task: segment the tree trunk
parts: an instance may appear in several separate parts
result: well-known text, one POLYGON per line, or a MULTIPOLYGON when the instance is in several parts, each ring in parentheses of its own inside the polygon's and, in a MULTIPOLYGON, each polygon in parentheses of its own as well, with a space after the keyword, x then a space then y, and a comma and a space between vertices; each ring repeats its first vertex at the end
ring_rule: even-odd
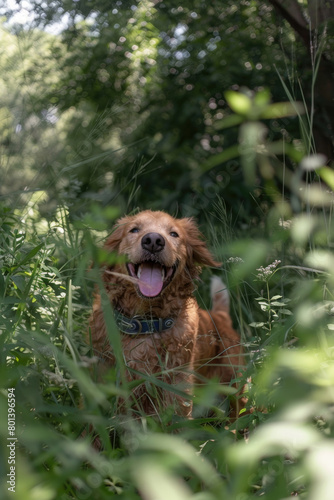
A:
MULTIPOLYGON (((321 55, 319 67, 314 90, 315 94, 315 110, 313 134, 316 145, 317 151, 326 155, 328 159, 334 160, 334 63, 327 58, 324 52, 321 55)), ((314 52, 315 42, 319 37, 318 29, 322 26, 330 19, 334 19, 334 2, 327 0, 309 0, 308 5, 308 12, 304 13, 300 5, 297 0, 269 0, 276 10, 290 25, 301 38, 310 54, 310 67, 314 58, 314 52)))

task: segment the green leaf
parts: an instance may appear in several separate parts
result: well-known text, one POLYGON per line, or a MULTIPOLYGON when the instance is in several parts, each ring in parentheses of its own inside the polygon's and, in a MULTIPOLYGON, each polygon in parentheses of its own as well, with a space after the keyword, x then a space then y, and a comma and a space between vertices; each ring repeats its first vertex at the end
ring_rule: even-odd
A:
POLYGON ((243 122, 244 118, 241 116, 236 114, 232 114, 230 115, 225 117, 221 120, 217 121, 214 125, 215 130, 220 130, 233 127, 239 125, 243 122))
POLYGON ((239 141, 240 143, 239 150, 241 157, 242 166, 246 185, 250 186, 254 186, 256 179, 257 158, 257 154, 259 150, 259 146, 264 144, 267 131, 266 127, 261 122, 246 122, 240 128, 239 141))
POLYGON ((269 89, 264 89, 261 91, 257 92, 255 96, 254 97, 254 104, 259 107, 267 106, 270 102, 271 95, 269 89))
POLYGON ((5 292, 5 281, 2 273, 0 269, 0 296, 3 296, 5 292))
POLYGON ((216 166, 220 164, 235 158, 239 156, 239 148, 237 145, 229 148, 218 154, 211 157, 206 161, 203 164, 201 169, 204 172, 211 169, 216 166))
POLYGON ((252 101, 249 97, 244 94, 234 91, 230 90, 226 91, 224 95, 227 102, 231 109, 235 112, 242 115, 247 115, 250 111, 252 107, 252 101))
POLYGON ((274 119, 293 116, 304 114, 305 110, 304 105, 300 102, 281 102, 279 103, 275 103, 268 106, 266 108, 261 114, 261 119, 274 119))
POLYGON ((15 275, 16 276, 12 276, 12 281, 15 285, 20 291, 23 291, 25 286, 25 280, 23 276, 15 275))
POLYGON ((44 245, 44 243, 41 243, 38 245, 29 252, 13 269, 14 270, 25 264, 31 260, 40 250, 44 245))
POLYGON ((323 167, 318 170, 317 171, 318 174, 325 183, 334 191, 334 170, 328 167, 323 167))

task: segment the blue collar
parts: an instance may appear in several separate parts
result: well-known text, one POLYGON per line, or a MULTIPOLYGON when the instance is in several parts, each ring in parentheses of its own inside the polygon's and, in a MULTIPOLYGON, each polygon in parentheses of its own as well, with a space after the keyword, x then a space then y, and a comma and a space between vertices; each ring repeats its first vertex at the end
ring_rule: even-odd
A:
POLYGON ((119 311, 115 310, 114 313, 116 323, 120 331, 124 333, 132 335, 145 334, 161 333, 173 327, 175 323, 175 319, 169 318, 164 319, 162 318, 154 318, 148 319, 138 316, 134 316, 132 319, 122 315, 119 311))

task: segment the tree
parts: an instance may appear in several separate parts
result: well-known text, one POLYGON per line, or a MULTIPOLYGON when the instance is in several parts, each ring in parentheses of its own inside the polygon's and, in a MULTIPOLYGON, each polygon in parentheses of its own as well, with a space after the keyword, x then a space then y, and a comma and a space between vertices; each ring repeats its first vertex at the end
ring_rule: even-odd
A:
POLYGON ((312 68, 314 80, 315 108, 312 110, 312 89, 308 89, 309 97, 308 101, 311 116, 315 111, 313 130, 317 151, 323 153, 330 159, 334 159, 334 64, 333 53, 334 45, 332 36, 334 31, 334 4, 325 0, 309 0, 306 8, 302 9, 301 4, 296 0, 269 0, 279 13, 291 26, 303 42, 309 54, 310 60, 309 64, 312 68))
MULTIPOLYGON (((224 151, 237 142, 237 127, 220 132, 217 128, 220 121, 231 113, 224 96, 226 89, 258 89, 269 87, 274 101, 287 100, 285 85, 296 99, 306 96, 310 103, 312 89, 308 90, 312 68, 306 48, 295 40, 290 25, 281 25, 271 3, 242 1, 236 6, 232 0, 215 0, 209 5, 201 0, 182 5, 174 0, 150 2, 146 0, 125 2, 120 0, 114 4, 103 0, 93 3, 84 1, 75 3, 59 0, 44 4, 34 3, 36 25, 44 25, 68 16, 62 33, 56 36, 51 55, 58 77, 34 97, 42 113, 44 109, 56 109, 56 120, 53 127, 62 144, 44 167, 53 184, 48 186, 50 200, 55 200, 59 191, 77 213, 89 198, 108 203, 117 201, 125 211, 137 206, 168 209, 173 212, 190 213, 203 217, 218 195, 224 199, 227 206, 241 221, 256 211, 248 187, 241 183, 241 170, 238 158, 218 164, 213 168, 203 168, 210 158, 224 151), (294 47, 292 60, 288 49, 292 42, 294 47), (291 67, 292 77, 286 74, 286 67, 291 67)), ((267 123, 271 141, 280 136, 283 129, 285 141, 289 143, 299 134, 297 119, 287 119, 283 123, 273 119, 267 123)), ((327 120, 319 107, 319 119, 327 120)))
POLYGON ((36 173, 40 181, 44 177, 46 165, 50 157, 57 155, 60 147, 54 132, 54 127, 56 119, 56 111, 50 102, 44 99, 47 89, 53 86, 59 75, 52 53, 61 49, 60 41, 54 37, 40 30, 23 31, 18 35, 10 33, 2 24, 0 30, 0 39, 3 49, 0 54, 0 65, 1 69, 0 84, 0 111, 2 119, 0 123, 1 151, 1 195, 5 196, 12 192, 15 205, 20 197, 24 188, 28 194, 30 188, 37 188, 36 181, 36 173))

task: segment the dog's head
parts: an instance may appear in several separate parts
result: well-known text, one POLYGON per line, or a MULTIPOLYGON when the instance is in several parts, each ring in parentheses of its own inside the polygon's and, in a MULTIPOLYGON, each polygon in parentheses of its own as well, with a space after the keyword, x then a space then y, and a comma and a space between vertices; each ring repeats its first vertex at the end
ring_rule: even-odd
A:
MULTIPOLYGON (((132 216, 123 217, 117 222, 115 230, 107 240, 105 248, 127 257, 126 271, 141 297, 149 299, 159 297, 170 284, 187 273, 188 280, 197 277, 196 267, 205 265, 216 267, 220 265, 216 262, 207 248, 197 227, 191 218, 176 219, 164 212, 147 210, 132 216)), ((117 270, 124 273, 125 269, 121 264, 117 270)))

